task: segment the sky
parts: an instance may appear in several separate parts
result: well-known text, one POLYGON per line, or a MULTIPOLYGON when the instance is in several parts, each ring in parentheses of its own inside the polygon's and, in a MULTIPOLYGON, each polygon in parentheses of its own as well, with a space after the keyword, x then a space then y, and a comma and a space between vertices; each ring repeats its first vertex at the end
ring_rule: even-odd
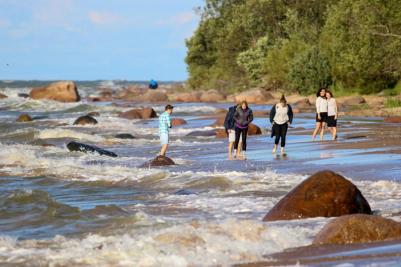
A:
POLYGON ((185 39, 189 38, 197 27, 200 18, 195 11, 196 7, 202 6, 204 0, 42 0, 0 0, 0 79, 7 80, 148 80, 153 78, 162 81, 181 81, 186 79, 188 74, 184 60, 186 54, 185 39))

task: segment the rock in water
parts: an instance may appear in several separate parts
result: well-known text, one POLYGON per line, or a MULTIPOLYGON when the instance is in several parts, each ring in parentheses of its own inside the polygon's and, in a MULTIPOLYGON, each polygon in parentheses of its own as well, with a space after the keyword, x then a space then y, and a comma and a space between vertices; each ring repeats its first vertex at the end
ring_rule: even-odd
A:
POLYGON ((30 97, 33 99, 44 99, 53 100, 61 102, 76 102, 80 101, 80 97, 78 93, 77 87, 75 83, 70 81, 64 81, 62 82, 56 82, 44 87, 33 88, 30 93, 30 97))
POLYGON ((74 125, 85 125, 89 124, 94 125, 98 123, 96 119, 88 115, 84 116, 82 116, 75 120, 74 125))
POLYGON ((391 117, 386 117, 384 120, 384 122, 391 123, 401 123, 401 116, 389 116, 391 117))
POLYGON ((29 98, 30 97, 29 94, 23 93, 18 93, 18 97, 25 98, 29 98))
POLYGON ((187 124, 187 121, 183 119, 179 118, 173 118, 172 121, 172 126, 175 127, 187 124))
POLYGON ((262 133, 262 132, 259 126, 256 125, 252 123, 250 123, 248 129, 248 135, 252 136, 253 135, 261 135, 262 133))
POLYGON ((158 155, 155 159, 154 159, 142 165, 141 167, 155 167, 164 166, 175 165, 175 164, 173 160, 167 157, 158 155))
POLYGON ((368 203, 356 186, 343 177, 331 171, 322 171, 313 175, 304 181, 285 196, 267 213, 263 220, 265 221, 286 220, 316 217, 336 217, 344 215, 359 213, 369 214, 373 213, 368 203))
POLYGON ((114 137, 116 138, 121 139, 134 139, 136 138, 132 135, 127 133, 122 133, 124 134, 118 134, 114 137))
POLYGON ((68 150, 71 151, 77 151, 86 153, 90 152, 93 153, 95 152, 101 155, 103 155, 113 157, 118 157, 118 155, 113 152, 108 151, 97 147, 95 146, 85 144, 72 141, 73 142, 68 143, 67 146, 68 150))
POLYGON ((2 99, 7 98, 7 95, 0 93, 0 99, 2 99))
POLYGON ((324 228, 318 233, 313 242, 313 244, 345 244, 362 243, 393 240, 401 240, 401 223, 378 216, 359 214, 343 216, 334 219, 324 226, 324 228))
POLYGON ((156 112, 151 108, 145 108, 141 109, 134 109, 121 113, 119 116, 126 119, 145 119, 156 118, 157 116, 156 112))
POLYGON ((34 120, 27 114, 22 114, 17 118, 16 122, 29 122, 34 120))

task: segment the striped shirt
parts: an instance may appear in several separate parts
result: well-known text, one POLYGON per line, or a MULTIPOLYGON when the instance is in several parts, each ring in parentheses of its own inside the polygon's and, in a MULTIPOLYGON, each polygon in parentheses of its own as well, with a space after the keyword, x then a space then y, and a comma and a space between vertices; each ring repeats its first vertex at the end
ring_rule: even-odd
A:
POLYGON ((169 129, 171 126, 171 118, 168 112, 167 113, 166 111, 162 113, 159 118, 159 133, 162 134, 167 134, 169 133, 169 129))

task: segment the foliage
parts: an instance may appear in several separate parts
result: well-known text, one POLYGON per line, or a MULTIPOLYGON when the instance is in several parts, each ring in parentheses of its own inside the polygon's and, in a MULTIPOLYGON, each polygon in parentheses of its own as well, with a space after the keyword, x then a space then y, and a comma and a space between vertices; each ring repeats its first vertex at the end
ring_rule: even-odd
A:
POLYGON ((401 107, 401 99, 393 98, 388 98, 385 103, 386 104, 384 104, 386 108, 392 108, 401 107))
POLYGON ((315 91, 317 87, 330 85, 345 94, 353 92, 372 93, 384 90, 393 90, 401 77, 401 0, 270 0, 205 0, 205 6, 202 12, 201 22, 194 34, 187 42, 188 51, 186 59, 189 73, 189 83, 192 88, 240 89, 252 85, 295 91, 307 94, 315 91))

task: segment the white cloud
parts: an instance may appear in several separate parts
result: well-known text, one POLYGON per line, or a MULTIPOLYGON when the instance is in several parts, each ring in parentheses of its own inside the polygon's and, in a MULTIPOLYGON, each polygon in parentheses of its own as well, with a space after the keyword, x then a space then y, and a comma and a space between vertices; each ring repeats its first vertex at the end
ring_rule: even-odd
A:
POLYGON ((124 17, 114 13, 105 11, 97 11, 93 10, 88 12, 88 17, 90 21, 94 24, 99 25, 109 25, 125 23, 127 22, 127 19, 124 17))

